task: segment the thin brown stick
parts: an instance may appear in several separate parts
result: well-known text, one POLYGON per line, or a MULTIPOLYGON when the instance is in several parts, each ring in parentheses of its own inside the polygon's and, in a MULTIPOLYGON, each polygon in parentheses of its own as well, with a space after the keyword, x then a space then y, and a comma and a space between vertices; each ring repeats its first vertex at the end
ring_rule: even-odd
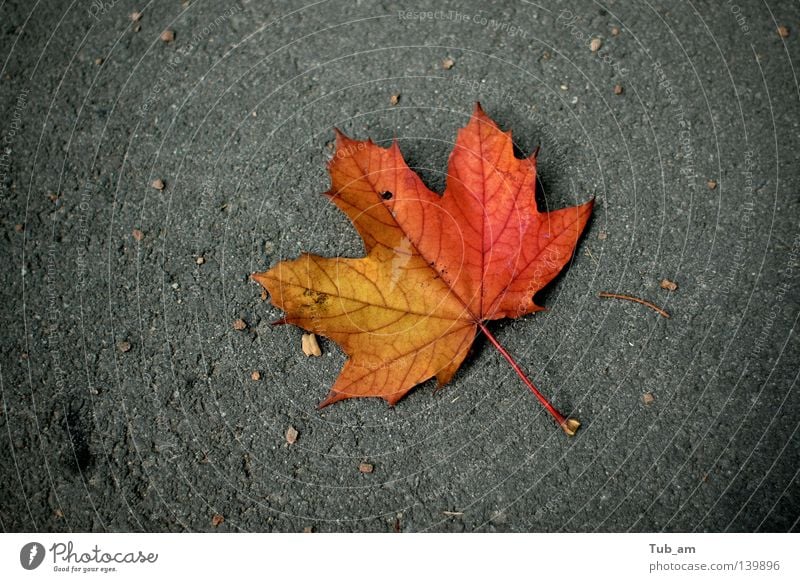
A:
POLYGON ((628 295, 604 292, 600 292, 598 297, 605 298, 611 298, 625 300, 645 305, 655 311, 663 317, 668 319, 671 317, 669 313, 650 302, 639 298, 628 295))

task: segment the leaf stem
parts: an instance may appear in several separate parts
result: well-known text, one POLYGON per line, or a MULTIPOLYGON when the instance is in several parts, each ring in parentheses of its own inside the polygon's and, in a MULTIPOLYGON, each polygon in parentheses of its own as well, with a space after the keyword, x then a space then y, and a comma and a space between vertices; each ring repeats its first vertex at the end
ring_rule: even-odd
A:
POLYGON ((477 324, 481 331, 493 345, 508 362, 519 377, 568 436, 573 436, 580 426, 580 422, 576 419, 572 418, 568 418, 561 414, 550 402, 536 387, 505 348, 499 342, 483 323, 479 321, 477 324))

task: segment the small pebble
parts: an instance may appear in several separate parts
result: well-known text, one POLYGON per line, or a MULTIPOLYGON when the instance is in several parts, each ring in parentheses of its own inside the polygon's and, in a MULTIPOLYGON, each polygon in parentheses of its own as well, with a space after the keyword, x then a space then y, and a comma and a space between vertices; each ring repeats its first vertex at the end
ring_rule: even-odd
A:
POLYGON ((256 370, 251 373, 251 379, 254 381, 260 381, 261 377, 261 376, 260 372, 256 370))
POLYGON ((19 223, 15 225, 15 231, 19 233, 23 231, 24 229, 24 225, 19 223))
POLYGON ((560 88, 563 91, 567 91, 568 89, 568 85, 564 84, 562 84, 561 83, 560 88))
POLYGON ((267 293, 266 289, 262 289, 260 299, 261 297, 261 301, 265 301, 267 298, 267 293))
POLYGON ((790 35, 790 31, 788 27, 783 25, 777 28, 778 35, 782 38, 786 38, 790 35))
POLYGON ((606 240, 607 238, 607 232, 605 231, 600 231, 598 234, 598 239, 601 240, 606 240))
POLYGON ((205 260, 203 256, 198 256, 196 259, 196 264, 199 265, 200 265, 204 264, 205 260))
POLYGON ((400 95, 398 94, 392 94, 390 98, 390 104, 394 106, 395 105, 397 105, 400 99, 400 95))
POLYGON ((602 46, 602 40, 599 38, 593 38, 590 43, 590 47, 591 52, 597 52, 602 46))
POLYGON ((313 531, 314 531, 312 526, 305 526, 303 530, 304 533, 313 533, 313 531))
POLYGON ((213 527, 217 527, 224 523, 225 519, 223 518, 225 517, 220 514, 216 514, 212 517, 211 524, 213 527))
POLYGON ((132 347, 129 341, 122 341, 117 344, 118 346, 119 351, 123 353, 126 353, 130 351, 132 347))
POLYGON ((133 238, 137 241, 142 241, 144 237, 144 233, 141 230, 137 229, 133 229, 132 234, 133 238))
POLYGON ((104 61, 103 60, 102 58, 98 57, 97 59, 96 57, 94 61, 95 65, 102 65, 104 61))
POLYGON ((650 405, 654 402, 655 398, 653 394, 649 392, 646 393, 642 395, 642 400, 645 405, 650 405))
POLYGON ((160 190, 158 191, 164 190, 165 186, 165 184, 162 179, 159 178, 152 181, 151 186, 155 189, 160 190))
POLYGON ((239 318, 233 322, 233 328, 238 331, 242 331, 246 329, 247 328, 247 324, 246 323, 243 319, 239 318))
POLYGON ((168 43, 172 42, 175 38, 175 34, 173 30, 167 29, 161 33, 160 38, 163 42, 168 43))
POLYGON ((708 189, 713 190, 715 190, 717 186, 717 182, 715 180, 711 179, 710 178, 707 182, 707 185, 708 189))
POLYGON ((662 279, 660 282, 660 286, 661 288, 672 292, 677 290, 678 289, 678 285, 674 282, 670 280, 666 279, 662 279))
POLYGON ((453 68, 455 61, 450 57, 446 57, 442 62, 442 66, 445 70, 449 70, 453 68))
POLYGON ((359 466, 359 470, 361 473, 368 474, 373 472, 374 471, 374 467, 372 464, 368 463, 364 462, 366 463, 361 463, 359 466))
POLYGON ((285 435, 286 442, 290 445, 294 444, 298 440, 299 433, 294 427, 290 425, 287 429, 285 435))
POLYGON ((129 17, 132 22, 137 22, 141 19, 142 15, 139 11, 135 11, 131 13, 130 12, 129 17))
POLYGON ((616 37, 617 36, 620 34, 620 28, 615 26, 611 28, 611 35, 616 37))
POLYGON ((622 86, 620 84, 616 84, 613 89, 614 94, 616 95, 620 95, 622 94, 624 90, 622 86))
POLYGON ((141 25, 137 23, 135 25, 134 23, 133 31, 138 33, 141 29, 141 25))
POLYGON ((315 335, 313 334, 303 334, 302 338, 301 343, 302 350, 306 356, 313 356, 317 357, 321 356, 321 350, 315 335))

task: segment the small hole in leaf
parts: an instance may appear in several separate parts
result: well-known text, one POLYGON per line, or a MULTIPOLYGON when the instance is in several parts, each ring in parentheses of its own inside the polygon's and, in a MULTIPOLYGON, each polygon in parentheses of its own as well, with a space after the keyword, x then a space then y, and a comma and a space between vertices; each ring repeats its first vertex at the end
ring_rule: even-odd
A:
POLYGON ((388 191, 385 191, 381 193, 381 196, 383 200, 390 200, 393 196, 392 192, 388 191))

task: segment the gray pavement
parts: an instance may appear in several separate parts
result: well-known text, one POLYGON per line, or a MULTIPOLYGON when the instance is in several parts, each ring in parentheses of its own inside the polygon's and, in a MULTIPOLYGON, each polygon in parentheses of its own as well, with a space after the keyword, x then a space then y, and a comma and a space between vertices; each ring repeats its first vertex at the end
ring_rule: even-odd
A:
POLYGON ((5 531, 777 531, 797 530, 800 516, 797 285, 800 268, 798 189, 800 8, 796 2, 521 2, 275 2, 199 0, 192 2, 0 3, 0 178, 3 270, 0 351, 0 526, 5 531), (300 352, 300 329, 268 325, 280 315, 247 276, 302 252, 361 257, 363 246, 344 216, 322 198, 334 126, 357 138, 387 143, 396 135, 404 155, 431 188, 442 191, 448 152, 477 99, 503 128, 511 129, 521 156, 541 145, 539 207, 559 208, 596 196, 596 211, 571 265, 538 299, 549 311, 490 327, 556 405, 580 418, 584 426, 573 440, 562 435, 493 347, 481 339, 452 383, 440 392, 427 382, 393 408, 378 400, 349 401, 316 411, 345 360, 337 346, 322 340, 323 357, 309 360, 300 352), (653 302, 672 314, 669 320, 636 303, 597 298, 600 291, 630 294, 653 302), (300 433, 293 446, 284 439, 289 425, 300 433), (659 288, 663 277, 678 283, 676 292, 659 288), (159 39, 165 28, 176 33, 171 43, 159 39))

